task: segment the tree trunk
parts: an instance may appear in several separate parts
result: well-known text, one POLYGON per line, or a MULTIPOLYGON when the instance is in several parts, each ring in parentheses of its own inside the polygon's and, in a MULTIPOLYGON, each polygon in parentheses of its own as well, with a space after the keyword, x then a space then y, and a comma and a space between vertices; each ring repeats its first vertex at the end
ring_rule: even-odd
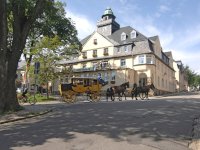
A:
POLYGON ((47 89, 46 93, 47 91, 47 99, 49 99, 49 91, 48 80, 46 84, 47 89))
POLYGON ((6 4, 6 0, 0 0, 0 113, 2 113, 4 109, 6 98, 6 93, 2 91, 4 91, 6 87, 7 77, 7 63, 5 55, 6 55, 7 47, 7 17, 6 4))
POLYGON ((28 19, 24 19, 26 18, 25 9, 24 5, 23 5, 18 1, 13 0, 8 2, 12 3, 13 23, 13 35, 12 46, 9 50, 7 47, 7 33, 8 29, 7 24, 7 0, 0 0, 0 113, 11 110, 17 110, 19 107, 16 94, 15 82, 16 72, 19 60, 23 50, 25 46, 26 40, 30 30, 31 26, 39 16, 42 12, 46 2, 52 2, 49 0, 37 0, 35 6, 35 7, 32 11, 32 13, 28 19))

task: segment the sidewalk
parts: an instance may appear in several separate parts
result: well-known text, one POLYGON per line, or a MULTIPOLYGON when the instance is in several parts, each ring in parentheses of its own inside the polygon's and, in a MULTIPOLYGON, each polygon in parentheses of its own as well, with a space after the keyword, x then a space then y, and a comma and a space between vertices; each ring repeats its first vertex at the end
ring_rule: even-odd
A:
POLYGON ((25 110, 21 110, 16 112, 12 112, 1 115, 0 116, 0 124, 3 124, 16 121, 21 120, 28 118, 30 118, 46 114, 52 111, 52 108, 46 106, 43 104, 47 104, 56 103, 51 101, 50 102, 40 103, 36 103, 35 105, 25 104, 23 105, 24 109, 25 110))

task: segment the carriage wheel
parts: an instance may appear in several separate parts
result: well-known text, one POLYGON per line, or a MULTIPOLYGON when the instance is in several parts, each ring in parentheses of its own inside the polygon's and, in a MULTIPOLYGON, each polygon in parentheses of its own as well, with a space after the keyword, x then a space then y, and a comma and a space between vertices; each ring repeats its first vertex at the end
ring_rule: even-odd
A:
POLYGON ((91 102, 96 102, 100 100, 101 95, 98 93, 92 93, 91 92, 90 97, 91 102))
POLYGON ((76 101, 76 97, 75 93, 71 93, 68 95, 69 94, 65 95, 64 96, 64 101, 68 103, 75 103, 76 101))
POLYGON ((76 101, 76 95, 74 94, 72 95, 71 96, 71 103, 75 103, 76 101))
POLYGON ((64 102, 69 103, 71 103, 71 99, 67 96, 64 97, 64 102))
POLYGON ((100 93, 96 93, 96 102, 100 101, 101 95, 100 93))
POLYGON ((143 101, 145 97, 145 93, 139 93, 139 96, 143 101))

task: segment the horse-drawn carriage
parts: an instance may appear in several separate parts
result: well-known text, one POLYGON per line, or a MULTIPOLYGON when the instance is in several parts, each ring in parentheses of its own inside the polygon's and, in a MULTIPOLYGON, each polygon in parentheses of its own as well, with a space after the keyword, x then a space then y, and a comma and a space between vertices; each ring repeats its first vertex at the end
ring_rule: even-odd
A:
POLYGON ((88 98, 89 96, 90 101, 99 101, 100 99, 101 94, 100 93, 102 86, 106 83, 104 82, 100 82, 98 79, 86 77, 73 77, 75 78, 71 78, 71 83, 64 84, 60 84, 59 87, 59 89, 61 96, 65 99, 63 100, 69 103, 74 103, 76 100, 77 95, 83 94, 87 95, 88 98))

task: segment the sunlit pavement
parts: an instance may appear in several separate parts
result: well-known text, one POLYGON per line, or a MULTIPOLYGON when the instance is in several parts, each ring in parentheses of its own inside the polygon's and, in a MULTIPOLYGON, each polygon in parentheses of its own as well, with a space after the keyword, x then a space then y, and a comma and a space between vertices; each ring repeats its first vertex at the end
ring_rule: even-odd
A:
POLYGON ((0 149, 5 150, 48 150, 53 150, 57 149, 62 150, 131 150, 188 150, 188 144, 194 135, 193 130, 193 126, 194 118, 198 118, 200 114, 200 96, 195 94, 185 94, 181 95, 164 97, 150 97, 149 100, 132 100, 129 98, 125 101, 107 101, 103 98, 101 102, 93 103, 85 101, 79 101, 75 104, 69 104, 57 102, 46 103, 38 105, 53 109, 54 111, 43 116, 28 119, 1 125, 0 130, 0 149))

